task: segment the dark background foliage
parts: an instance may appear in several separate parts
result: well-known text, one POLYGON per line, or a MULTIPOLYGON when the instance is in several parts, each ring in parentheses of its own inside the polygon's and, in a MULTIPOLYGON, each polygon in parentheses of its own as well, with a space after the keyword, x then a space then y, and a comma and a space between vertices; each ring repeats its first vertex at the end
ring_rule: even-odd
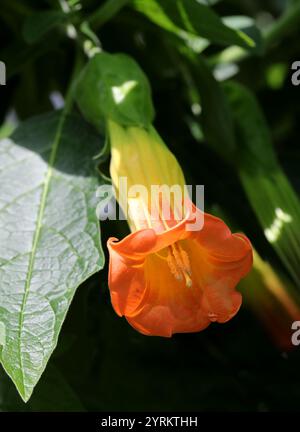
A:
MULTIPOLYGON (((176 336, 169 340, 145 337, 137 333, 122 319, 118 318, 111 308, 107 284, 107 266, 102 272, 92 277, 79 288, 60 336, 58 345, 30 401, 26 405, 22 402, 13 385, 1 370, 0 379, 0 410, 7 411, 195 410, 200 411, 283 411, 299 409, 300 390, 299 373, 300 349, 285 351, 275 343, 253 309, 245 303, 237 317, 225 325, 213 325, 202 333, 176 336)), ((218 205, 233 223, 247 234, 262 257, 284 272, 284 268, 266 239, 232 165, 203 141, 199 144, 191 132, 191 122, 202 124, 191 112, 191 94, 194 88, 188 85, 185 77, 186 58, 175 55, 172 49, 174 38, 128 6, 102 25, 94 29, 104 49, 110 52, 126 52, 134 57, 146 73, 151 83, 156 111, 155 125, 182 165, 189 181, 195 184, 204 184, 207 209, 218 205)), ((53 109, 49 95, 53 91, 65 94, 69 85, 77 49, 73 39, 67 38, 62 27, 58 26, 34 43, 29 44, 24 35, 24 23, 34 12, 58 8, 56 0, 2 0, 0 16, 0 59, 7 63, 8 83, 0 89, 0 124, 16 116, 21 120, 53 109)), ((239 71, 235 78, 255 93, 269 125, 275 150, 284 169, 296 191, 300 192, 299 107, 300 87, 292 87, 290 67, 293 61, 300 60, 300 24, 285 30, 271 47, 261 55, 251 55, 239 63, 239 71)), ((215 5, 214 9, 220 16, 243 15, 263 19, 280 17, 287 5, 287 0, 270 0, 263 2, 256 0, 224 0, 215 5)), ((111 235, 122 237, 127 231, 126 224, 107 222, 102 224, 102 243, 111 235)), ((96 10, 101 2, 94 0, 82 1, 82 17, 88 16, 96 10)), ((220 53, 220 48, 213 45, 203 53, 208 62, 220 53)))

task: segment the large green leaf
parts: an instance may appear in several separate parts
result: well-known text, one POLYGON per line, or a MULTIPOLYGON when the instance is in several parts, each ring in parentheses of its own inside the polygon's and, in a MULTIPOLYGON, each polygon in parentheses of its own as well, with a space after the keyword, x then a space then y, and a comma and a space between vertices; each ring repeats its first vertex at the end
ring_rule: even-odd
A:
POLYGON ((98 181, 92 157, 98 153, 102 143, 99 136, 82 120, 76 116, 65 117, 64 113, 55 112, 31 119, 23 123, 10 137, 0 141, 0 327, 1 338, 0 357, 3 367, 14 382, 22 398, 27 401, 40 377, 57 342, 59 332, 76 289, 85 279, 102 268, 104 260, 100 242, 99 227, 95 212, 98 181))
POLYGON ((179 35, 181 31, 200 36, 218 44, 225 45, 236 45, 248 48, 254 47, 255 43, 247 34, 240 30, 231 28, 225 25, 215 12, 211 8, 196 0, 164 0, 160 1, 154 0, 134 0, 133 4, 136 9, 158 25, 167 30, 175 33, 179 35))
POLYGON ((232 108, 237 132, 236 160, 240 177, 246 193, 268 240, 273 246, 296 283, 300 287, 300 203, 294 190, 276 158, 271 139, 271 135, 264 116, 253 94, 242 85, 229 81, 224 87, 232 108))

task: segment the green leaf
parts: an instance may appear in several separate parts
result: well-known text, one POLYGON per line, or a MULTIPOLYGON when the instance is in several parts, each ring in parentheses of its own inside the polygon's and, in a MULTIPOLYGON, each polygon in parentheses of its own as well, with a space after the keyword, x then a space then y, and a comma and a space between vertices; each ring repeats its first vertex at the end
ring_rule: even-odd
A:
POLYGON ((191 71, 193 75, 194 81, 199 91, 201 100, 201 120, 205 137, 208 143, 214 150, 222 155, 225 159, 230 160, 234 155, 236 145, 235 140, 234 125, 231 110, 228 101, 220 84, 216 81, 205 60, 201 57, 194 58, 190 56, 191 64, 191 71))
POLYGON ((241 31, 248 35, 255 43, 255 45, 252 49, 253 53, 259 54, 263 54, 264 50, 264 45, 263 38, 261 32, 258 28, 254 19, 248 16, 237 15, 235 16, 227 16, 222 18, 223 23, 227 26, 235 30, 241 31))
POLYGON ((152 21, 166 30, 173 32, 180 35, 181 30, 207 39, 212 42, 223 45, 237 45, 247 48, 255 47, 255 42, 247 35, 243 31, 234 29, 227 27, 213 10, 209 7, 195 0, 163 0, 159 2, 156 0, 134 0, 133 4, 136 9, 147 16, 152 21))
POLYGON ((137 125, 146 127, 152 123, 154 116, 154 109, 152 103, 150 86, 147 78, 136 62, 129 56, 122 54, 117 54, 99 53, 92 58, 87 65, 80 76, 77 84, 76 95, 79 106, 86 118, 98 128, 105 119, 109 118, 122 125, 137 125))
POLYGON ((237 134, 237 160, 239 165, 243 170, 247 170, 251 173, 255 173, 259 172, 263 173, 273 171, 278 168, 278 164, 273 147, 270 132, 264 116, 261 109, 256 100, 254 95, 242 85, 232 81, 223 84, 222 88, 224 89, 231 108, 235 123, 237 134))
POLYGON ((0 379, 1 383, 0 390, 0 412, 41 412, 49 412, 53 411, 58 412, 83 412, 85 410, 78 396, 71 387, 63 376, 58 368, 51 363, 49 363, 48 367, 36 388, 35 392, 30 401, 30 402, 25 405, 18 396, 18 395, 13 385, 0 366, 0 379))
POLYGON ((181 39, 195 52, 199 53, 205 50, 209 46, 210 42, 206 39, 183 29, 183 28, 178 27, 170 17, 168 17, 158 4, 152 0, 149 3, 145 4, 138 0, 134 2, 135 8, 140 12, 145 14, 151 20, 164 29, 176 35, 181 39))
POLYGON ((23 38, 28 44, 32 44, 36 42, 44 36, 50 31, 57 26, 63 23, 66 19, 66 14, 61 11, 47 10, 49 11, 38 12, 28 16, 24 22, 23 31, 23 38))
POLYGON ((98 153, 103 143, 93 129, 77 116, 67 116, 63 113, 55 112, 30 119, 19 126, 10 138, 0 140, 0 317, 2 340, 2 351, 0 348, 0 359, 4 368, 15 384, 22 398, 27 401, 46 366, 48 360, 57 343, 58 335, 73 297, 77 288, 83 281, 103 267, 104 259, 99 236, 99 224, 96 217, 96 190, 99 182, 92 158, 98 153))
POLYGON ((253 94, 242 85, 233 83, 226 83, 224 87, 228 96, 233 111, 237 134, 236 162, 240 177, 246 193, 256 215, 264 231, 267 240, 271 243, 297 285, 300 288, 300 204, 299 200, 277 160, 272 144, 270 132, 263 114, 253 94))

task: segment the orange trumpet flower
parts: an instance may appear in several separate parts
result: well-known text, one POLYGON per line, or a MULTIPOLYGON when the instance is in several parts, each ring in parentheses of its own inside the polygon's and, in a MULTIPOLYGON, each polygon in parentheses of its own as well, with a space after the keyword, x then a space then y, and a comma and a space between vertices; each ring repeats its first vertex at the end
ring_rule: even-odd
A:
MULTIPOLYGON (((191 202, 183 201, 184 213, 179 221, 177 216, 178 210, 173 201, 169 200, 170 217, 166 218, 161 199, 157 201, 157 217, 153 218, 152 208, 145 194, 135 194, 127 196, 128 220, 132 233, 122 240, 111 238, 107 241, 110 255, 109 272, 109 286, 113 308, 119 316, 125 316, 128 322, 137 330, 146 335, 170 337, 175 333, 197 332, 204 329, 212 322, 224 323, 232 318, 239 310, 242 300, 241 294, 235 289, 237 284, 249 271, 252 265, 252 249, 249 240, 242 234, 233 234, 222 220, 199 210, 191 202), (191 224, 195 223, 200 217, 204 221, 200 230, 190 230, 191 224)), ((179 186, 183 191, 185 182, 183 173, 175 157, 167 148, 153 128, 147 130, 137 127, 125 128, 110 121, 108 127, 111 146, 111 176, 118 200, 121 205, 124 201, 119 186, 119 178, 126 177, 129 188, 136 185, 143 185, 149 192, 153 185, 179 186)))

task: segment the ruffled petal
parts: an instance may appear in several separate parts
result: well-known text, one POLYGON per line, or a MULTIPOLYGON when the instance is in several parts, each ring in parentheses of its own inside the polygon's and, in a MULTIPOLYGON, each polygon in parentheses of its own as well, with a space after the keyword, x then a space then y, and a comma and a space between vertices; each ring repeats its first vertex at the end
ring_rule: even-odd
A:
POLYGON ((238 311, 242 302, 242 296, 235 289, 240 280, 247 275, 251 268, 253 260, 251 244, 245 235, 239 234, 233 234, 222 220, 206 214, 203 230, 195 234, 192 240, 186 242, 186 249, 190 257, 192 265, 192 271, 203 291, 202 308, 206 313, 210 320, 224 323, 233 317, 238 311))
POLYGON ((202 330, 208 326, 210 321, 206 314, 202 311, 201 305, 202 301, 202 294, 200 289, 195 285, 191 287, 187 287, 184 281, 176 280, 167 264, 157 255, 148 256, 144 266, 145 282, 145 292, 141 302, 134 313, 126 317, 129 323, 138 331, 146 335, 153 335, 157 336, 170 337, 175 333, 196 332, 202 330))
POLYGON ((120 316, 124 315, 132 326, 143 334, 169 337, 175 333, 193 332, 203 330, 211 321, 226 322, 236 314, 240 307, 242 298, 235 288, 240 279, 246 275, 252 266, 252 251, 250 241, 241 234, 232 234, 224 222, 210 215, 205 214, 205 221, 203 229, 197 232, 185 230, 187 221, 183 221, 173 228, 162 233, 157 233, 151 229, 140 230, 128 236, 120 242, 115 239, 109 239, 108 244, 110 255, 109 285, 113 307, 120 316), (169 267, 164 252, 166 248, 175 243, 180 244, 184 251, 188 254, 191 266, 192 287, 187 286, 184 280, 177 280, 169 267))

